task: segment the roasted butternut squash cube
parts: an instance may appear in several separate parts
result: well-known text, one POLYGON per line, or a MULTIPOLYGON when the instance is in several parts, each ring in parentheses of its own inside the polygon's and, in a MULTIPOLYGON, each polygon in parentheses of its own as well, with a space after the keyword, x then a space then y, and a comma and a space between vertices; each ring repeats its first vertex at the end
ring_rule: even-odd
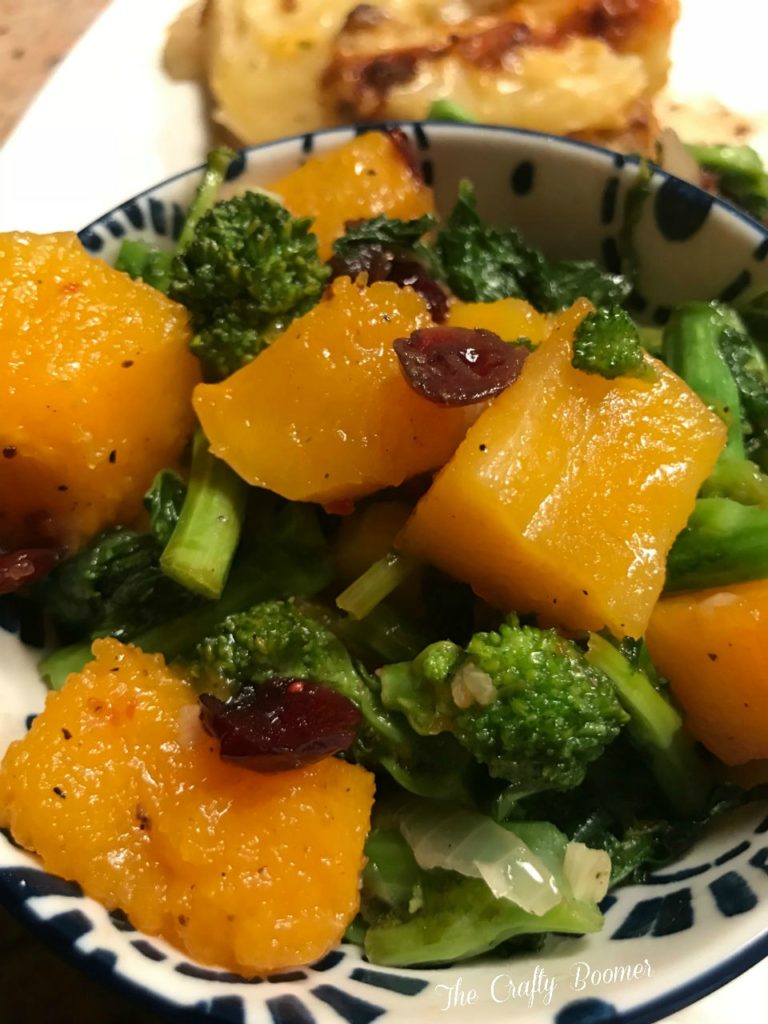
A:
POLYGON ((768 582, 764 580, 714 589, 670 595, 659 601, 649 623, 647 638, 654 664, 669 681, 673 693, 684 712, 686 724, 693 735, 726 764, 739 765, 768 757, 768 582))
POLYGON ((408 220, 434 211, 433 191, 425 185, 417 169, 412 166, 407 156, 390 135, 379 132, 369 132, 328 153, 312 157, 304 166, 269 184, 268 188, 281 197, 286 207, 296 216, 310 216, 314 218, 313 230, 318 236, 320 257, 326 260, 331 254, 333 241, 344 233, 346 221, 372 218, 379 215, 408 220))
POLYGON ((456 448, 474 414, 466 410, 441 408, 418 395, 405 381, 392 345, 395 339, 432 324, 424 302, 413 290, 382 281, 368 288, 341 277, 332 284, 329 295, 305 316, 293 322, 258 358, 222 382, 197 386, 193 403, 214 454, 229 464, 245 480, 294 500, 331 503, 364 496, 443 464, 456 448))
POLYGON ((177 459, 194 425, 190 397, 199 375, 197 362, 187 349, 190 335, 186 310, 160 293, 89 255, 72 233, 41 235, 11 233, 0 235, 0 527, 0 548, 50 542, 70 549, 101 528, 117 522, 130 522, 141 509, 142 496, 157 471, 177 459))
POLYGON ((457 301, 451 305, 447 321, 450 326, 469 328, 480 328, 494 332, 505 341, 515 341, 525 337, 536 346, 546 337, 555 321, 554 317, 539 312, 525 300, 514 298, 506 298, 490 302, 468 303, 457 301))
POLYGON ((501 394, 478 419, 457 451, 420 502, 397 542, 405 550, 470 583, 478 594, 502 609, 536 613, 542 621, 580 630, 607 627, 617 635, 641 636, 662 587, 668 550, 691 513, 699 486, 712 469, 725 441, 725 426, 678 377, 658 362, 655 382, 626 378, 611 381, 575 370, 571 364, 573 331, 592 306, 581 300, 560 316, 554 330, 529 357, 518 380, 501 394))

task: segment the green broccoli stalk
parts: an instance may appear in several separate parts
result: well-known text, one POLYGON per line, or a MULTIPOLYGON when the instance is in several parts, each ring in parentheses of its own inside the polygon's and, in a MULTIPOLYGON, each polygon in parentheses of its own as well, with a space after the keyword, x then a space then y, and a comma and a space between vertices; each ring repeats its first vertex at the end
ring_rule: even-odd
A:
POLYGON ((172 251, 160 249, 143 240, 137 239, 126 239, 121 246, 115 264, 115 269, 125 272, 134 280, 138 279, 166 294, 169 288, 171 267, 174 255, 172 251))
POLYGON ((728 443, 713 472, 703 486, 701 492, 703 497, 727 497, 743 503, 768 507, 768 479, 753 462, 747 459, 743 428, 743 414, 740 390, 724 353, 735 362, 748 362, 744 358, 743 328, 734 311, 717 303, 690 302, 676 308, 663 333, 663 359, 725 423, 728 429, 728 443))
POLYGON ((187 494, 187 487, 179 474, 172 470, 165 469, 157 473, 149 490, 144 496, 144 504, 149 516, 151 532, 162 546, 166 545, 178 522, 187 494))
POLYGON ((227 618, 197 644, 193 661, 199 688, 225 694, 236 692, 242 685, 258 683, 277 676, 309 679, 329 685, 357 705, 363 716, 364 726, 353 750, 354 759, 373 769, 383 768, 404 788, 412 792, 465 803, 473 803, 471 788, 476 773, 471 760, 450 737, 420 737, 412 730, 403 716, 389 711, 382 705, 375 679, 353 660, 340 640, 321 622, 301 612, 293 603, 286 601, 267 601, 227 618))
POLYGON ((257 192, 247 192, 214 206, 198 219, 192 234, 173 262, 170 295, 190 310, 196 335, 191 348, 201 360, 209 380, 222 379, 253 359, 287 324, 310 309, 321 295, 330 270, 318 258, 316 236, 310 232, 310 218, 294 218, 276 199, 257 192))
POLYGON ((193 592, 212 599, 221 596, 240 536, 245 510, 247 492, 242 480, 224 463, 209 454, 207 440, 199 428, 194 437, 192 464, 187 493, 180 515, 160 558, 160 566, 165 574, 193 592))
MULTIPOLYGON (((115 268, 129 274, 133 279, 139 279, 166 294, 170 288, 172 266, 175 254, 173 249, 160 249, 141 239, 126 239, 121 245, 115 264, 115 268)), ((226 147, 218 147, 210 152, 205 169, 194 200, 188 212, 178 243, 177 251, 186 247, 193 234, 198 220, 214 203, 232 161, 236 155, 234 151, 226 147)))
POLYGON ((613 684, 619 699, 629 716, 626 732, 631 742, 646 758, 657 783, 672 807, 682 817, 694 817, 705 809, 712 786, 707 768, 697 753, 692 739, 685 729, 678 712, 641 669, 633 666, 619 649, 598 634, 591 634, 586 657, 589 663, 607 676, 613 684))
MULTIPOLYGON (((145 651, 162 653, 169 661, 190 654, 201 638, 213 632, 226 617, 269 598, 297 595, 310 598, 329 584, 332 574, 329 550, 313 509, 308 506, 278 501, 265 492, 257 495, 249 510, 251 528, 221 597, 214 601, 204 601, 168 580, 152 562, 139 569, 130 584, 104 596, 95 617, 88 620, 87 639, 52 652, 40 662, 40 671, 47 684, 55 689, 61 688, 70 672, 80 671, 91 658, 91 642, 96 636, 111 635, 135 644, 145 651), (159 587, 153 600, 134 600, 138 589, 147 580, 159 587)), ((71 571, 75 576, 78 568, 70 561, 71 571)), ((98 584, 106 592, 106 581, 98 584)))
POLYGON ((215 204, 230 167, 237 155, 232 148, 221 146, 210 151, 202 177, 196 190, 195 196, 186 216, 184 225, 179 238, 177 254, 186 250, 194 238, 199 222, 215 204))
POLYGON ((427 113, 427 120, 446 121, 457 123, 476 123, 477 119, 465 108, 449 99, 441 98, 432 102, 427 113))
MULTIPOLYGON (((479 955, 515 938, 552 932, 578 935, 600 931, 603 916, 594 900, 576 898, 564 870, 568 838, 547 822, 516 822, 509 826, 551 872, 563 898, 543 914, 528 913, 509 898, 497 898, 484 881, 439 868, 420 869, 408 845, 397 828, 397 813, 378 814, 365 848, 368 861, 363 873, 361 917, 368 925, 363 942, 367 957, 373 963, 400 966, 448 963, 479 955)), ((446 804, 446 815, 456 810, 446 804)))
POLYGON ((359 577, 350 584, 336 599, 336 606, 356 619, 362 619, 369 615, 372 611, 413 573, 417 564, 412 558, 398 552, 390 552, 381 559, 374 563, 359 577))
POLYGON ((729 498, 698 498, 694 511, 682 533, 678 535, 668 557, 665 587, 667 591, 691 590, 725 586, 736 583, 768 578, 768 509, 746 506, 729 498))
POLYGON ((687 149, 702 168, 716 177, 718 190, 725 198, 729 199, 759 220, 768 217, 768 174, 758 153, 748 145, 687 145, 687 149))
POLYGON ((496 632, 475 633, 465 649, 447 640, 430 645, 412 662, 386 666, 378 671, 384 706, 404 713, 417 733, 424 735, 449 733, 496 777, 507 780, 518 798, 547 789, 569 789, 581 783, 588 766, 618 734, 627 719, 607 677, 589 664, 575 644, 552 631, 522 625, 512 616, 496 632))
POLYGON ((655 369, 646 359, 641 345, 639 331, 631 317, 618 305, 599 309, 585 317, 575 330, 574 338, 572 364, 578 370, 591 374, 598 374, 611 380, 621 376, 629 376, 652 381, 655 377, 655 369))

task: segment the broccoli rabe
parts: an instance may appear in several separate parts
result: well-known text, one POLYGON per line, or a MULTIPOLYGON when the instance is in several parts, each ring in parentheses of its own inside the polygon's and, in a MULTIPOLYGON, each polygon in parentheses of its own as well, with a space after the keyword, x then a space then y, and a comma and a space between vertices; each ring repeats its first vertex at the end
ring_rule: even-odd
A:
POLYGON ((149 516, 150 530, 162 546, 166 545, 180 517, 187 492, 187 486, 176 471, 165 469, 157 473, 149 490, 144 496, 144 505, 149 516))
POLYGON ((758 153, 748 145, 687 145, 687 149, 702 168, 716 177, 718 189, 723 196, 740 206, 757 219, 765 219, 768 215, 768 174, 758 153))
POLYGON ((510 228, 496 228, 486 223, 478 213, 474 189, 468 181, 460 183, 458 200, 445 224, 438 233, 434 248, 444 278, 457 297, 465 301, 486 302, 508 297, 526 298, 541 311, 554 311, 565 308, 581 296, 589 297, 597 306, 622 303, 631 288, 625 278, 605 272, 592 261, 549 262, 540 252, 528 246, 518 232, 510 228))
POLYGON ((553 631, 520 625, 513 616, 496 631, 475 634, 464 649, 447 640, 431 645, 412 662, 388 666, 379 670, 384 705, 404 713, 416 731, 425 735, 448 732, 479 761, 488 766, 491 775, 507 780, 518 797, 548 789, 568 789, 581 783, 587 767, 618 734, 628 718, 603 672, 590 666, 576 645, 553 631))
POLYGON ((420 737, 412 730, 404 717, 383 708, 375 678, 351 658, 343 644, 323 623, 306 615, 290 601, 267 601, 224 620, 197 645, 193 661, 199 688, 232 693, 243 685, 261 682, 277 676, 309 679, 329 685, 353 702, 362 713, 364 724, 352 752, 355 759, 370 768, 383 768, 404 788, 414 793, 473 803, 472 784, 477 773, 471 759, 451 737, 420 737))
POLYGON ((640 341, 639 331, 631 317, 619 306, 598 309, 586 316, 576 329, 574 336, 572 364, 575 368, 586 373, 597 374, 609 379, 614 379, 620 376, 629 376, 649 380, 655 378, 655 372, 651 364, 646 361, 640 341))
MULTIPOLYGON (((589 767, 584 784, 566 793, 551 792, 535 796, 513 805, 514 815, 553 823, 573 840, 592 848, 605 850, 611 858, 611 885, 626 881, 641 883, 649 873, 681 856, 692 844, 708 821, 750 798, 736 787, 719 787, 713 790, 708 800, 695 816, 683 818, 667 813, 667 801, 656 780, 645 757, 623 735, 608 748, 603 756, 589 767)), ((518 829, 517 822, 511 822, 511 828, 518 829)))
POLYGON ((192 466, 186 496, 160 558, 160 566, 165 574, 191 591, 208 598, 219 598, 224 587, 241 533, 247 497, 246 484, 224 462, 209 453, 207 440, 199 428, 193 442, 192 466))
POLYGON ((161 250, 140 239, 126 239, 121 246, 115 264, 115 268, 126 273, 132 278, 141 280, 162 292, 167 293, 169 285, 171 265, 174 255, 173 251, 161 250))
MULTIPOLYGON (((366 926, 364 948, 371 962, 401 966, 446 963, 479 955, 519 936, 551 932, 581 934, 599 931, 603 916, 595 902, 574 897, 564 866, 568 837, 547 822, 518 822, 509 826, 551 872, 563 898, 543 914, 528 913, 510 899, 496 897, 484 881, 439 868, 424 870, 418 866, 409 846, 397 828, 397 816, 377 813, 365 849, 368 862, 363 873, 361 917, 366 926)), ((454 809, 446 804, 446 814, 454 809)))
POLYGON ((96 635, 108 633, 122 639, 147 625, 157 616, 165 616, 190 606, 195 600, 161 573, 158 562, 161 547, 154 535, 139 533, 124 526, 100 533, 75 556, 54 569, 33 593, 34 599, 40 602, 64 639, 79 637, 86 633, 96 635))
POLYGON ((712 497, 698 499, 693 512, 684 530, 678 535, 668 557, 665 590, 672 591, 703 589, 752 580, 768 578, 768 509, 744 505, 732 499, 712 497))
POLYGON ((599 635, 591 634, 586 658, 589 663, 607 676, 615 688, 619 700, 629 716, 626 733, 632 743, 639 751, 671 808, 680 816, 690 817, 703 813, 711 788, 711 780, 705 764, 698 754, 691 736, 684 728, 680 714, 658 687, 653 666, 650 677, 639 659, 632 663, 621 650, 599 635))
POLYGON ((248 192, 215 205, 198 220, 190 239, 173 261, 170 294, 190 310, 196 336, 192 346, 212 380, 225 377, 253 358, 282 327, 311 308, 319 298, 330 272, 317 255, 317 237, 311 233, 311 219, 294 217, 275 199, 257 192, 248 192))
MULTIPOLYGON (((332 574, 328 544, 319 526, 315 512, 308 506, 280 501, 264 491, 253 495, 248 512, 249 532, 239 550, 238 559, 219 600, 205 602, 163 575, 157 563, 159 548, 151 537, 153 556, 138 564, 114 592, 106 592, 106 583, 98 584, 105 592, 93 605, 93 614, 86 620, 81 614, 76 629, 70 628, 64 638, 81 641, 53 651, 41 661, 41 673, 52 688, 60 688, 69 672, 78 671, 90 660, 91 639, 96 635, 112 635, 136 644, 144 651, 161 653, 171 660, 190 653, 201 638, 211 633, 226 616, 269 598, 293 595, 312 596, 328 584, 332 574)), ((80 556, 60 567, 68 570, 68 588, 60 591, 59 605, 75 607, 73 596, 92 585, 87 575, 92 561, 80 556)), ((39 599, 47 610, 49 601, 43 589, 39 599)), ((90 608, 81 601, 80 607, 90 608)))
MULTIPOLYGON (((728 443, 714 470, 702 487, 701 494, 706 497, 727 497, 746 504, 757 504, 768 508, 768 479, 746 455, 741 392, 729 363, 750 363, 744 357, 752 343, 745 339, 743 328, 734 311, 718 303, 688 302, 675 310, 663 332, 663 357, 667 363, 725 423, 728 429, 728 443)), ((754 375, 746 371, 746 376, 755 384, 754 375)), ((764 398, 768 412, 768 387, 764 398)))

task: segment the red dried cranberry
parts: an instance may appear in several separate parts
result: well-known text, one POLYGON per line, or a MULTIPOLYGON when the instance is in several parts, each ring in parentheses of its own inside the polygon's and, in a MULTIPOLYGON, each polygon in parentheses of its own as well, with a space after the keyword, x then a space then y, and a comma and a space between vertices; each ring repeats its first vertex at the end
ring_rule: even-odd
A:
POLYGON ((200 695, 200 717, 205 730, 220 741, 220 758, 258 772, 276 772, 299 768, 346 749, 354 742, 361 720, 360 712, 351 701, 327 686, 306 680, 275 678, 262 683, 244 687, 237 696, 225 702, 210 694, 200 695))
POLYGON ((427 306, 433 321, 441 324, 448 316, 448 298, 441 286, 428 274, 423 266, 418 261, 405 259, 396 257, 392 264, 388 279, 402 287, 409 286, 421 296, 427 306))
MULTIPOLYGON (((405 54, 405 63, 386 59, 371 62, 366 75, 372 79, 369 83, 376 88, 382 88, 382 80, 376 81, 377 76, 389 78, 390 84, 397 84, 401 81, 406 81, 412 76, 415 65, 413 58, 405 54)), ((406 133, 400 128, 389 128, 386 133, 397 151, 416 179, 423 183, 423 176, 416 155, 406 133)))
POLYGON ((0 553, 0 594, 6 594, 16 591, 40 578, 49 572, 58 560, 58 554, 54 549, 46 548, 23 548, 12 552, 0 553))
POLYGON ((414 331, 409 338, 398 339, 393 343, 404 374, 411 387, 424 397, 436 403, 448 406, 457 406, 481 402, 499 393, 516 380, 529 353, 527 347, 506 343, 493 331, 452 327, 435 327, 414 331))

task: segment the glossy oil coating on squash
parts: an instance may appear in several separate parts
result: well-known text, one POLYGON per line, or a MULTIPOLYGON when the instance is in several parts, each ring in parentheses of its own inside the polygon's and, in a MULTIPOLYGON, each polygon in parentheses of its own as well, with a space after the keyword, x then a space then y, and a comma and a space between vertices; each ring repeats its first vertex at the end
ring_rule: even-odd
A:
POLYGON ((0 235, 0 535, 0 548, 52 542, 70 548, 109 524, 130 522, 140 509, 142 496, 156 472, 177 459, 194 425, 189 396, 199 377, 197 362, 187 349, 190 336, 186 310, 160 293, 87 254, 73 233, 42 235, 12 233, 0 235))
POLYGON ((627 377, 611 381, 575 370, 571 365, 573 331, 592 306, 580 299, 526 362, 520 378, 492 403, 470 430, 464 442, 420 502, 399 540, 401 548, 470 583, 477 592, 499 608, 538 613, 542 621, 579 629, 609 628, 618 635, 641 636, 662 587, 668 550, 691 513, 697 491, 712 468, 725 442, 725 427, 675 374, 656 362, 657 378, 652 384, 627 377))
POLYGON ((673 693, 684 712, 687 726, 693 735, 727 765, 740 765, 752 760, 768 758, 768 581, 757 581, 716 589, 676 594, 665 597, 657 604, 649 624, 647 639, 654 663, 668 680, 673 693))
POLYGON ((540 344, 548 334, 556 318, 539 312, 534 307, 524 300, 516 298, 507 298, 490 302, 467 303, 456 301, 450 307, 447 323, 451 326, 470 328, 480 328, 494 332, 505 341, 514 341, 524 338, 536 345, 540 344))
POLYGON ((459 443, 473 414, 465 409, 445 409, 417 395, 404 380, 392 342, 432 323, 423 300, 414 291, 385 281, 365 288, 341 277, 332 284, 329 296, 303 317, 295 321, 258 358, 219 384, 197 386, 193 403, 213 452, 251 484, 271 489, 289 499, 328 503, 361 497, 443 464, 459 443))
POLYGON ((330 258, 332 242, 344 233, 346 221, 371 218, 379 215, 408 220, 434 211, 433 194, 410 164, 402 149, 386 134, 371 131, 327 153, 316 155, 302 167, 269 184, 268 189, 279 195, 287 208, 296 216, 310 216, 314 219, 313 230, 318 237, 320 258, 330 258))
POLYGON ((373 794, 373 775, 332 757, 291 773, 259 774, 220 761, 217 745, 201 728, 195 693, 162 659, 109 639, 94 644, 95 661, 51 695, 26 737, 10 746, 0 772, 0 820, 23 846, 40 854, 45 869, 80 883, 85 892, 109 908, 121 907, 139 930, 164 937, 196 959, 248 975, 277 971, 317 959, 338 942, 358 908, 358 886, 373 794))

